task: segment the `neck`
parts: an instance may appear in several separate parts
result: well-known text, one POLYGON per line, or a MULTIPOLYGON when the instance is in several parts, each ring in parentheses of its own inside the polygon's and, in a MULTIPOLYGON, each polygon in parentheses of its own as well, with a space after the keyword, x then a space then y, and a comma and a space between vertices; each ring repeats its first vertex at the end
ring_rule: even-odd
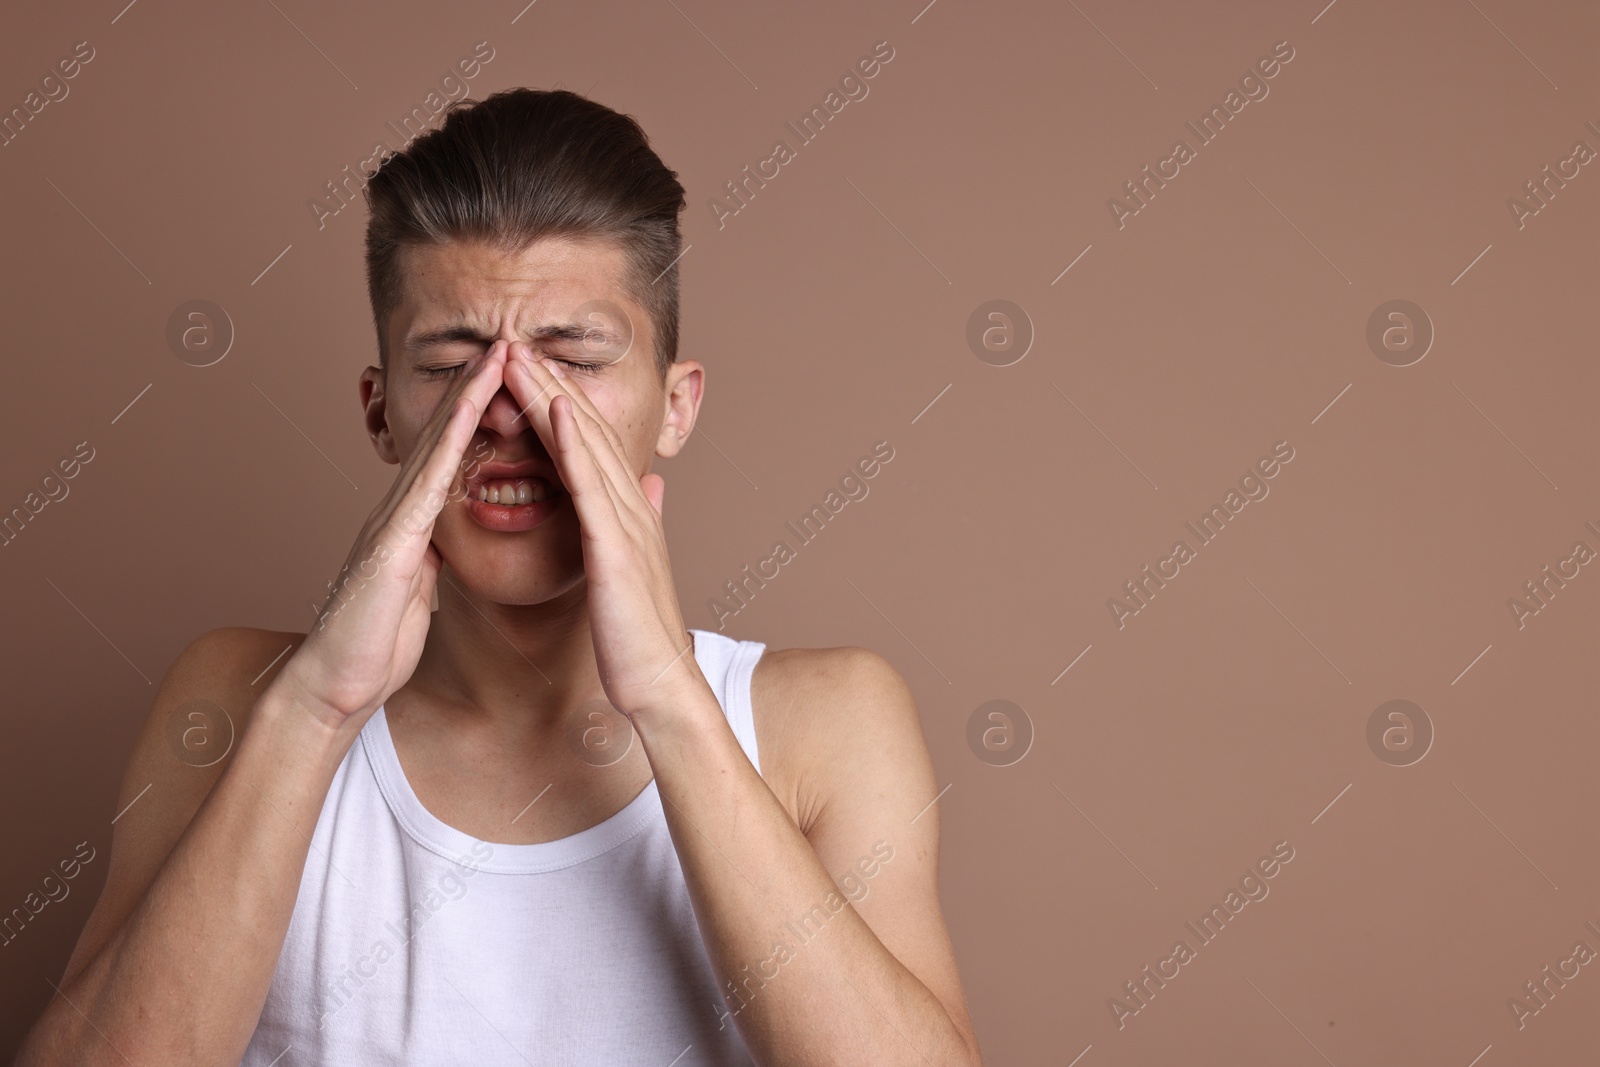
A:
POLYGON ((604 696, 595 660, 587 602, 586 580, 548 601, 532 605, 507 605, 475 597, 446 566, 437 584, 439 607, 432 617, 418 665, 406 687, 423 693, 451 715, 535 733, 561 729, 575 706, 604 696))

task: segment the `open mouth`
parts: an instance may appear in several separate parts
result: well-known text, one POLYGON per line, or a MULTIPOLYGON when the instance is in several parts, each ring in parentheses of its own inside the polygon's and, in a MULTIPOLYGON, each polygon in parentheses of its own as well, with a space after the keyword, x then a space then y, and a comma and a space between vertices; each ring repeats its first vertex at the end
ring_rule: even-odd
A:
POLYGON ((467 487, 467 496, 477 501, 507 507, 512 507, 538 503, 559 495, 561 491, 542 478, 532 477, 528 478, 489 478, 467 487))

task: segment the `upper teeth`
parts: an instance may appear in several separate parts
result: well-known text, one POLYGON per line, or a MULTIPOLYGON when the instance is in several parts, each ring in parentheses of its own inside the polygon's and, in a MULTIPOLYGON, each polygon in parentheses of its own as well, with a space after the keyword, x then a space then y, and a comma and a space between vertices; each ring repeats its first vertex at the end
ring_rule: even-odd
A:
POLYGON ((509 479, 495 479, 486 481, 476 486, 475 495, 479 501, 504 505, 521 505, 545 500, 548 495, 548 488, 544 482, 539 480, 509 479))

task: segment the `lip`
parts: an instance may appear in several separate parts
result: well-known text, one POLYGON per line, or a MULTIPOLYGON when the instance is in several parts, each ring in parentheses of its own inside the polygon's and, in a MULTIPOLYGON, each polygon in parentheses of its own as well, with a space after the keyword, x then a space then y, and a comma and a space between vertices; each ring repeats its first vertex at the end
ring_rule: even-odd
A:
POLYGON ((512 462, 498 460, 478 465, 471 477, 464 479, 464 503, 468 516, 481 527, 498 532, 519 532, 533 529, 542 524, 562 506, 568 494, 549 464, 531 460, 512 462), (545 500, 521 505, 503 505, 477 500, 475 492, 483 483, 495 479, 536 479, 545 483, 549 493, 545 500))
POLYGON ((507 506, 480 501, 470 494, 463 500, 468 516, 477 524, 487 529, 498 532, 519 532, 533 529, 541 525, 561 508, 567 499, 566 492, 559 492, 542 501, 528 504, 507 506))
POLYGON ((517 462, 495 461, 477 465, 471 477, 463 479, 469 497, 486 481, 496 479, 538 479, 545 482, 554 496, 565 494, 565 489, 551 465, 533 460, 525 460, 517 462))

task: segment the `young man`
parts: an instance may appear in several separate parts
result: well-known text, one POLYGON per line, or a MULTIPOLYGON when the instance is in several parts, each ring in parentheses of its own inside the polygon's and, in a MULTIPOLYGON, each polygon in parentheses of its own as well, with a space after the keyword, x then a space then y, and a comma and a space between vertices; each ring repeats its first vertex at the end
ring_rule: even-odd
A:
POLYGON ((380 458, 401 467, 395 484, 357 537, 336 590, 308 635, 225 627, 193 641, 166 674, 124 780, 107 881, 52 1001, 26 1041, 19 1064, 447 1064, 980 1064, 980 1057, 937 898, 938 792, 908 686, 881 656, 856 648, 778 650, 684 626, 663 537, 663 481, 649 466, 682 450, 697 419, 705 370, 676 357, 680 186, 632 119, 571 93, 515 89, 454 108, 443 126, 386 160, 369 184, 368 274, 381 360, 359 378, 366 425, 380 458), (237 734, 224 759, 192 757, 193 741, 223 738, 229 718, 237 734))

